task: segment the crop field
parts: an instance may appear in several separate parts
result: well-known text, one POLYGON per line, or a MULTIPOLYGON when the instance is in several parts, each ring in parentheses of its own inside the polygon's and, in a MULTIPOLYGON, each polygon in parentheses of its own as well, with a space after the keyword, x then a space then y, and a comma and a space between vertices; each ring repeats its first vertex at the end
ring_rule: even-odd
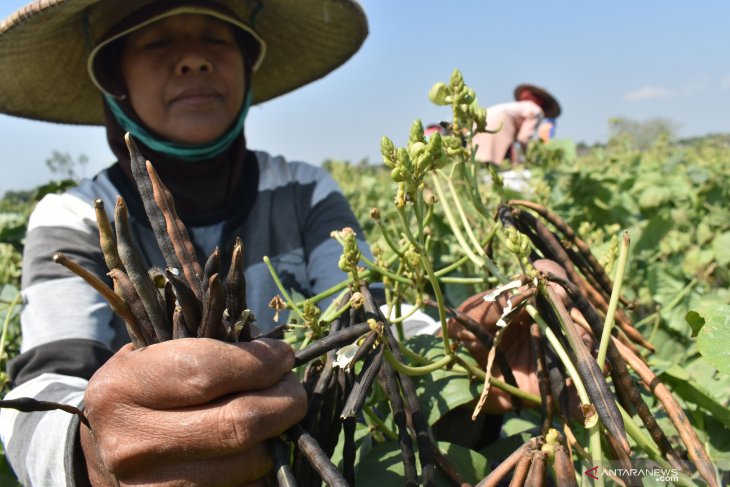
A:
MULTIPOLYGON (((429 92, 430 101, 441 106, 454 132, 425 139, 421 120, 404 129, 409 141, 401 148, 391 141, 405 134, 382 134, 383 165, 329 160, 324 163, 347 197, 373 253, 362 255, 349 228, 332 235, 344 247, 339 266, 349 277, 326 293, 306 299, 283 288, 271 303, 281 311, 284 338, 297 350, 297 370, 314 405, 301 425, 278 443, 280 472, 291 471, 300 486, 341 483, 385 486, 486 484, 540 485, 549 476, 558 486, 589 482, 599 485, 726 485, 730 478, 730 140, 715 135, 681 142, 660 136, 649 148, 638 150, 630 133, 618 133, 602 146, 577 150, 573 141, 532 142, 521 167, 512 170, 475 164, 470 146, 472 128, 484 129, 484 111, 473 103, 476 97, 458 72, 429 92), (505 359, 508 344, 520 340, 541 383, 535 393, 518 387, 505 359), (479 303, 501 303, 499 326, 485 332, 459 304, 482 292, 479 303), (472 416, 479 422, 502 420, 501 433, 488 440, 471 442, 443 433, 456 425, 471 430, 472 416), (439 326, 437 332, 406 337, 404 326, 415 313, 425 313, 439 326), (471 330, 485 356, 475 360, 463 340, 449 339, 448 323, 471 330), (508 396, 515 408, 499 419, 482 411, 490 393, 508 396), (564 277, 538 263, 548 258, 567 270, 564 277), (324 311, 314 305, 331 295, 338 298, 324 311), (383 292, 386 312, 375 306, 373 295, 383 292)), ((0 357, 3 394, 9 389, 5 363, 18 353, 22 338, 19 328, 21 259, 26 220, 34 204, 43 194, 64 189, 67 183, 52 183, 22 197, 0 199, 0 357)), ((243 338, 248 316, 229 328, 227 337, 243 338)), ((0 485, 10 485, 15 479, 6 461, 0 465, 0 485)), ((174 218, 169 209, 161 208, 161 222, 174 218)))

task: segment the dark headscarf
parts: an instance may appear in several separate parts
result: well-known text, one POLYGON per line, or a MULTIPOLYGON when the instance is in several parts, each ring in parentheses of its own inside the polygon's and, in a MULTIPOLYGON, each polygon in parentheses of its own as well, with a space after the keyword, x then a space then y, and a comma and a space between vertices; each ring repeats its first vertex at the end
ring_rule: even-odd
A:
MULTIPOLYGON (((210 159, 194 161, 180 160, 172 156, 154 151, 138 140, 137 143, 143 156, 151 162, 163 182, 172 193, 176 207, 181 216, 194 217, 201 217, 224 210, 234 197, 243 177, 258 176, 258 170, 248 166, 256 163, 254 158, 247 157, 248 153, 244 133, 240 134, 223 153, 210 159)), ((130 158, 124 139, 125 131, 105 106, 107 137, 109 145, 129 181, 133 182, 130 158)), ((135 121, 142 123, 135 114, 135 121)))

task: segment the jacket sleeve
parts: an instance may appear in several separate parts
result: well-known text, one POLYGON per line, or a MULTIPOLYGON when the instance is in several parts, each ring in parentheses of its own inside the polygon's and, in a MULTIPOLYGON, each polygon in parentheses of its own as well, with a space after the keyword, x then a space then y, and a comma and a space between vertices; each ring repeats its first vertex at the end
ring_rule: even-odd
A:
MULTIPOLYGON (((373 259, 359 223, 348 203, 334 179, 324 170, 317 168, 318 174, 309 199, 308 213, 304 217, 304 248, 307 259, 307 273, 311 281, 311 287, 315 295, 322 292, 346 279, 346 274, 338 268, 338 263, 343 247, 330 235, 334 231, 341 230, 345 227, 350 227, 356 232, 359 247, 364 256, 373 259)), ((320 305, 323 309, 327 307, 334 297, 323 301, 320 305)))
MULTIPOLYGON (((8 370, 13 389, 6 396, 6 400, 24 397, 81 406, 88 379, 112 354, 112 345, 117 334, 112 313, 103 298, 80 278, 52 261, 53 252, 59 251, 106 280, 103 258, 100 253, 93 209, 90 202, 72 193, 61 195, 49 195, 39 202, 29 221, 23 260, 21 327, 23 340, 20 354, 9 363, 8 370)), ((11 465, 20 481, 27 486, 65 486, 84 485, 86 473, 78 444, 78 417, 59 410, 28 413, 3 408, 0 412, 0 435, 11 465)))

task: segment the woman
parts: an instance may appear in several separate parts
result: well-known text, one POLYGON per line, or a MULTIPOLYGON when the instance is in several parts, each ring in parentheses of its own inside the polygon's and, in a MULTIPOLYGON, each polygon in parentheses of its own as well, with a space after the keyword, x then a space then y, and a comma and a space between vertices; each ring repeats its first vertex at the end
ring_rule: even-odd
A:
POLYGON ((516 87, 514 94, 515 101, 494 105, 487 108, 487 127, 491 130, 498 130, 496 134, 482 133, 476 135, 473 140, 473 144, 478 147, 474 158, 481 162, 490 162, 499 165, 505 159, 510 158, 513 167, 520 163, 520 154, 524 154, 528 143, 538 132, 538 127, 544 123, 546 132, 538 134, 545 143, 552 136, 551 132, 555 125, 555 119, 561 114, 561 108, 556 98, 544 89, 533 85, 523 84, 516 87))
POLYGON ((104 124, 117 163, 63 195, 51 195, 39 203, 29 222, 23 269, 23 350, 8 368, 15 387, 7 397, 28 397, 83 406, 94 433, 64 412, 23 414, 3 409, 0 418, 3 442, 14 470, 26 485, 195 485, 240 485, 262 478, 272 465, 264 443, 304 417, 307 396, 291 371, 294 354, 284 342, 263 340, 237 346, 203 339, 171 341, 133 352, 124 329, 100 297, 79 279, 51 261, 52 252, 61 251, 107 280, 93 215, 92 200, 101 198, 109 212, 118 193, 127 201, 132 230, 149 265, 164 266, 132 180, 123 134, 130 132, 174 195, 176 205, 201 258, 220 245, 225 263, 236 236, 244 239, 248 300, 261 329, 274 327, 273 314, 265 305, 278 292, 261 258, 269 254, 286 286, 307 295, 324 290, 344 277, 336 267, 341 248, 329 237, 330 231, 359 225, 333 181, 320 169, 247 149, 243 129, 248 106, 276 97, 327 74, 357 51, 368 32, 364 13, 353 0, 161 1, 37 0, 0 24, 0 112, 56 122, 104 124))

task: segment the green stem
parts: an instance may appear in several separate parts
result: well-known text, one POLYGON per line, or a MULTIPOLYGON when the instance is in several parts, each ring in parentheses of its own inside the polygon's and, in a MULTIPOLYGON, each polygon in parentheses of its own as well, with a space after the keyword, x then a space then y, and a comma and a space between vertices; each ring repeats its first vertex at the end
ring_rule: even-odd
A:
POLYGON ((448 331, 447 320, 443 296, 440 285, 435 275, 430 261, 426 255, 420 253, 421 263, 426 272, 434 292, 437 303, 441 329, 442 339, 446 356, 450 356, 453 353, 450 346, 450 341, 448 331))
POLYGON ((478 284, 489 283, 490 279, 486 277, 443 277, 438 280, 442 283, 449 284, 478 284))
POLYGON ((404 233, 418 251, 423 269, 425 270, 434 292, 438 307, 439 317, 441 325, 442 337, 446 357, 452 354, 448 332, 447 321, 443 295, 438 280, 434 274, 433 267, 422 245, 414 239, 408 225, 407 217, 403 208, 398 208, 398 212, 402 221, 404 228, 404 233))
POLYGON ((350 309, 350 301, 346 302, 341 308, 337 309, 335 304, 339 304, 340 299, 347 293, 343 291, 338 298, 335 299, 327 310, 322 314, 321 321, 325 323, 329 323, 334 320, 340 316, 346 311, 350 309))
MULTIPOLYGON (((314 296, 305 300, 316 303, 346 288, 351 283, 350 279, 346 279, 334 285, 314 296)), ((367 268, 360 276, 364 280, 369 280, 375 273, 367 268)), ((386 263, 388 266, 397 260, 398 256, 393 254, 386 263)), ((296 304, 299 306, 303 304, 302 302, 296 304)))
MULTIPOLYGON (((396 318, 401 317, 401 287, 402 283, 395 281, 394 290, 395 297, 388 300, 387 317, 392 316, 394 312, 396 318)), ((405 340, 402 323, 396 323, 395 326, 399 342, 405 340)), ((404 267, 403 261, 400 261, 398 268, 398 274, 402 271, 404 267)))
MULTIPOLYGON (((472 225, 469 221, 460 200, 453 183, 453 179, 447 178, 447 184, 449 189, 458 213, 468 236, 472 244, 477 251, 477 254, 484 259, 488 258, 472 229, 472 225)), ((433 177, 438 177, 436 173, 433 177)))
POLYGON ((435 271, 435 276, 439 277, 443 276, 449 273, 458 268, 468 261, 469 261, 469 256, 463 256, 451 264, 439 270, 435 271))
POLYGON ((698 282, 698 278, 696 277, 689 282, 668 305, 662 308, 668 311, 672 309, 680 303, 682 299, 684 299, 691 291, 698 282))
POLYGON ((652 325, 652 329, 650 334, 648 338, 649 343, 654 343, 654 339, 657 332, 661 323, 661 317, 659 313, 654 313, 654 324, 652 325))
POLYGON ((429 225, 434 213, 434 209, 435 205, 431 204, 432 205, 427 205, 427 212, 425 217, 424 218, 423 222, 424 228, 429 225))
POLYGON ((391 324, 395 324, 402 323, 421 309, 422 305, 416 305, 418 306, 413 306, 411 310, 406 314, 401 316, 396 317, 392 319, 388 318, 391 324))
POLYGON ((468 243, 467 243, 459 226, 452 212, 448 201, 439 181, 438 174, 434 173, 433 181, 434 183, 434 187, 441 202, 443 210, 453 234, 462 249, 472 262, 480 268, 484 268, 485 264, 484 260, 475 254, 468 243))
POLYGON ((426 375, 452 364, 454 360, 453 356, 448 355, 436 361, 424 366, 408 366, 399 361, 392 353, 389 349, 385 348, 384 353, 384 357, 395 370, 409 376, 417 376, 426 375))
POLYGON ((410 225, 404 208, 398 208, 398 213, 401 220, 403 226, 402 230, 407 239, 416 247, 420 247, 419 241, 415 238, 410 229, 410 225))
POLYGON ((620 248, 615 277, 601 337, 598 352, 597 362, 600 369, 603 370, 608 346, 611 336, 612 329, 615 321, 615 315, 619 300, 625 271, 628 258, 628 252, 630 244, 630 237, 626 230, 623 235, 622 244, 620 248))
POLYGON ((462 164, 461 167, 462 176, 464 180, 468 181, 470 189, 469 194, 472 204, 483 217, 488 221, 491 219, 488 209, 484 205, 481 199, 481 195, 479 189, 477 174, 477 171, 479 167, 478 163, 472 158, 472 171, 467 170, 466 164, 462 164))
POLYGON ((418 241, 422 246, 424 243, 424 229, 423 206, 424 204, 423 199, 423 195, 421 191, 417 192, 413 206, 414 213, 416 217, 417 226, 418 232, 418 241))
MULTIPOLYGON (((659 312, 655 311, 646 316, 634 324, 634 327, 637 328, 641 327, 641 326, 659 316, 659 312)), ((648 341, 652 342, 652 338, 649 338, 648 341)))
MULTIPOLYGON (((563 364, 574 385, 582 403, 587 405, 591 403, 584 385, 578 373, 567 352, 563 347, 558 339, 550 328, 544 321, 537 310, 532 304, 528 304, 526 308, 531 317, 539 324, 548 340, 563 364)), ((593 463, 592 467, 598 466, 602 471, 602 455, 600 437, 600 422, 594 417, 595 421, 588 429, 590 437, 590 450, 593 463)), ((605 484, 602 476, 598 476, 598 480, 595 481, 595 485, 601 487, 605 484)))
POLYGON ((300 347, 299 346, 299 350, 301 350, 305 348, 309 345, 312 340, 312 335, 311 333, 307 333, 306 332, 305 337, 300 347))
POLYGON ((398 441, 398 435, 394 433, 391 429, 387 427, 383 421, 375 414, 369 406, 363 406, 362 410, 365 414, 365 415, 372 423, 379 430, 391 441, 398 441))
POLYGON ((408 285, 413 285, 412 281, 402 276, 396 274, 390 271, 379 266, 364 256, 361 256, 361 259, 371 271, 382 275, 388 277, 393 280, 401 282, 408 285))
POLYGON ((376 220, 376 221, 380 229, 386 244, 390 247, 393 252, 399 256, 402 256, 402 252, 393 242, 390 233, 381 219, 376 220))
POLYGON ((407 359, 420 365, 428 365, 433 362, 427 358, 420 355, 414 352, 399 341, 398 346, 399 350, 407 359))
POLYGON ((288 306, 300 319, 303 323, 305 321, 304 317, 302 313, 293 301, 283 286, 275 270, 272 265, 268 256, 264 256, 263 259, 269 270, 271 275, 284 299, 288 306))

